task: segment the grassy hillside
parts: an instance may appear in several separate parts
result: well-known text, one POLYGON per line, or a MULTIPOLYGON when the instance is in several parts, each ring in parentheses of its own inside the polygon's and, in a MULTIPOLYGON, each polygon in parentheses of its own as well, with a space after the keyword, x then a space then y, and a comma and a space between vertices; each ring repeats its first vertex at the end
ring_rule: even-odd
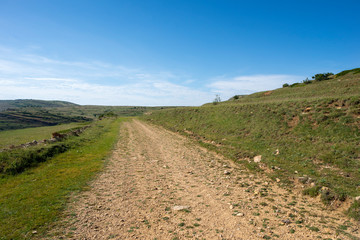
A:
POLYGON ((41 163, 37 166, 26 170, 20 174, 13 175, 1 174, 0 181, 0 239, 31 239, 35 236, 40 236, 45 230, 50 228, 52 223, 59 218, 67 200, 69 195, 75 191, 79 191, 85 187, 87 182, 98 172, 103 168, 105 161, 118 137, 119 126, 124 119, 111 118, 100 121, 93 122, 91 127, 78 137, 69 138, 64 144, 72 145, 70 149, 64 153, 59 154, 45 162, 41 163))
POLYGON ((18 109, 12 109, 0 112, 0 131, 15 129, 19 129, 32 127, 51 126, 67 123, 78 122, 85 122, 93 120, 83 116, 72 116, 61 114, 57 112, 51 112, 42 108, 20 108, 18 109))
MULTIPOLYGON (((155 111, 143 118, 154 123, 162 125, 171 130, 180 132, 196 139, 205 146, 221 153, 255 171, 264 172, 274 179, 279 178, 282 184, 290 185, 301 180, 306 190, 303 193, 315 196, 320 195, 321 200, 327 205, 335 201, 343 201, 347 198, 353 201, 353 197, 360 195, 360 75, 355 71, 350 71, 345 74, 340 74, 329 80, 298 85, 270 91, 258 93, 214 105, 209 103, 201 107, 192 107, 155 111), (262 155, 261 163, 254 163, 253 158, 258 155, 262 155)), ((360 203, 355 201, 349 211, 349 215, 360 220, 360 203)))
POLYGON ((10 108, 18 108, 37 107, 59 107, 76 106, 76 104, 64 101, 48 101, 42 100, 24 99, 19 99, 15 100, 0 100, 0 111, 3 111, 10 108))
POLYGON ((323 81, 312 81, 310 84, 302 83, 297 84, 292 87, 286 87, 279 89, 255 93, 250 95, 240 96, 236 99, 233 98, 229 101, 223 102, 219 104, 247 103, 252 103, 279 102, 299 100, 299 101, 308 100, 314 100, 324 98, 343 98, 360 95, 360 69, 354 69, 341 72, 327 80, 323 81))

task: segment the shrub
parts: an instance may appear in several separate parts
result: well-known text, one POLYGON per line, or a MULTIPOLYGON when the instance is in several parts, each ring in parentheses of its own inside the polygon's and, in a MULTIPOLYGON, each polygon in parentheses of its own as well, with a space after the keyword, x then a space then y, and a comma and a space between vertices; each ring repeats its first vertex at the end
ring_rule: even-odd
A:
POLYGON ((288 87, 290 86, 288 85, 290 84, 286 83, 284 85, 283 83, 283 88, 288 87))
POLYGON ((294 83, 290 85, 290 87, 294 87, 300 84, 301 83, 294 83))
POLYGON ((316 75, 312 77, 315 81, 319 81, 328 80, 330 76, 334 75, 333 73, 327 72, 329 73, 324 73, 314 74, 316 75))

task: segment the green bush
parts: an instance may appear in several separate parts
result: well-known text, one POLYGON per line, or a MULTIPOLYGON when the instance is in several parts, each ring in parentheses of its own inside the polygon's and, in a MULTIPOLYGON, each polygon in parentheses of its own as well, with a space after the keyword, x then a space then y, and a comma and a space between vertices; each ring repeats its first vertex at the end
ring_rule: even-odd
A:
POLYGON ((333 73, 327 72, 329 73, 323 73, 315 74, 315 76, 311 77, 316 81, 321 81, 328 80, 330 76, 334 75, 333 73))
POLYGON ((294 87, 300 84, 301 83, 294 83, 290 85, 290 87, 294 87))
POLYGON ((290 86, 288 85, 290 84, 286 83, 284 85, 283 83, 283 88, 288 87, 290 86))

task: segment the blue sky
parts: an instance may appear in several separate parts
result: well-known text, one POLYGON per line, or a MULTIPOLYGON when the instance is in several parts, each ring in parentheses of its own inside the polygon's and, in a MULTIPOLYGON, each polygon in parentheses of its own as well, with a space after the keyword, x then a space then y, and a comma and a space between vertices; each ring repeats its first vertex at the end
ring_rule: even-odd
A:
POLYGON ((360 66, 360 13, 360 0, 331 1, 313 0, 294 1, 166 0, 97 0, 0 0, 0 99, 17 99, 22 98, 66 100, 81 104, 114 105, 200 105, 213 100, 218 93, 224 101, 236 94, 247 94, 281 87, 283 83, 298 82, 319 72, 336 72, 360 66))

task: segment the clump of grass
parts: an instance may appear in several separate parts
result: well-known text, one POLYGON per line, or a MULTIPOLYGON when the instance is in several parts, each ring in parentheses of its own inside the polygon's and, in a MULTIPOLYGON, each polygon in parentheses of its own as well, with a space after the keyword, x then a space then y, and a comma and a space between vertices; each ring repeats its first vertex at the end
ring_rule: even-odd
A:
POLYGON ((318 227, 306 225, 307 228, 312 231, 319 232, 320 230, 318 227))
POLYGON ((327 190, 322 190, 321 193, 320 198, 323 203, 327 205, 328 205, 333 201, 334 201, 336 197, 334 193, 334 192, 329 189, 325 189, 327 190))
POLYGON ((347 211, 347 214, 351 217, 359 221, 360 221, 360 201, 354 201, 350 207, 347 211))
POLYGON ((313 197, 315 197, 319 195, 321 187, 317 186, 313 186, 315 187, 306 188, 308 189, 303 190, 303 194, 306 195, 313 197))

